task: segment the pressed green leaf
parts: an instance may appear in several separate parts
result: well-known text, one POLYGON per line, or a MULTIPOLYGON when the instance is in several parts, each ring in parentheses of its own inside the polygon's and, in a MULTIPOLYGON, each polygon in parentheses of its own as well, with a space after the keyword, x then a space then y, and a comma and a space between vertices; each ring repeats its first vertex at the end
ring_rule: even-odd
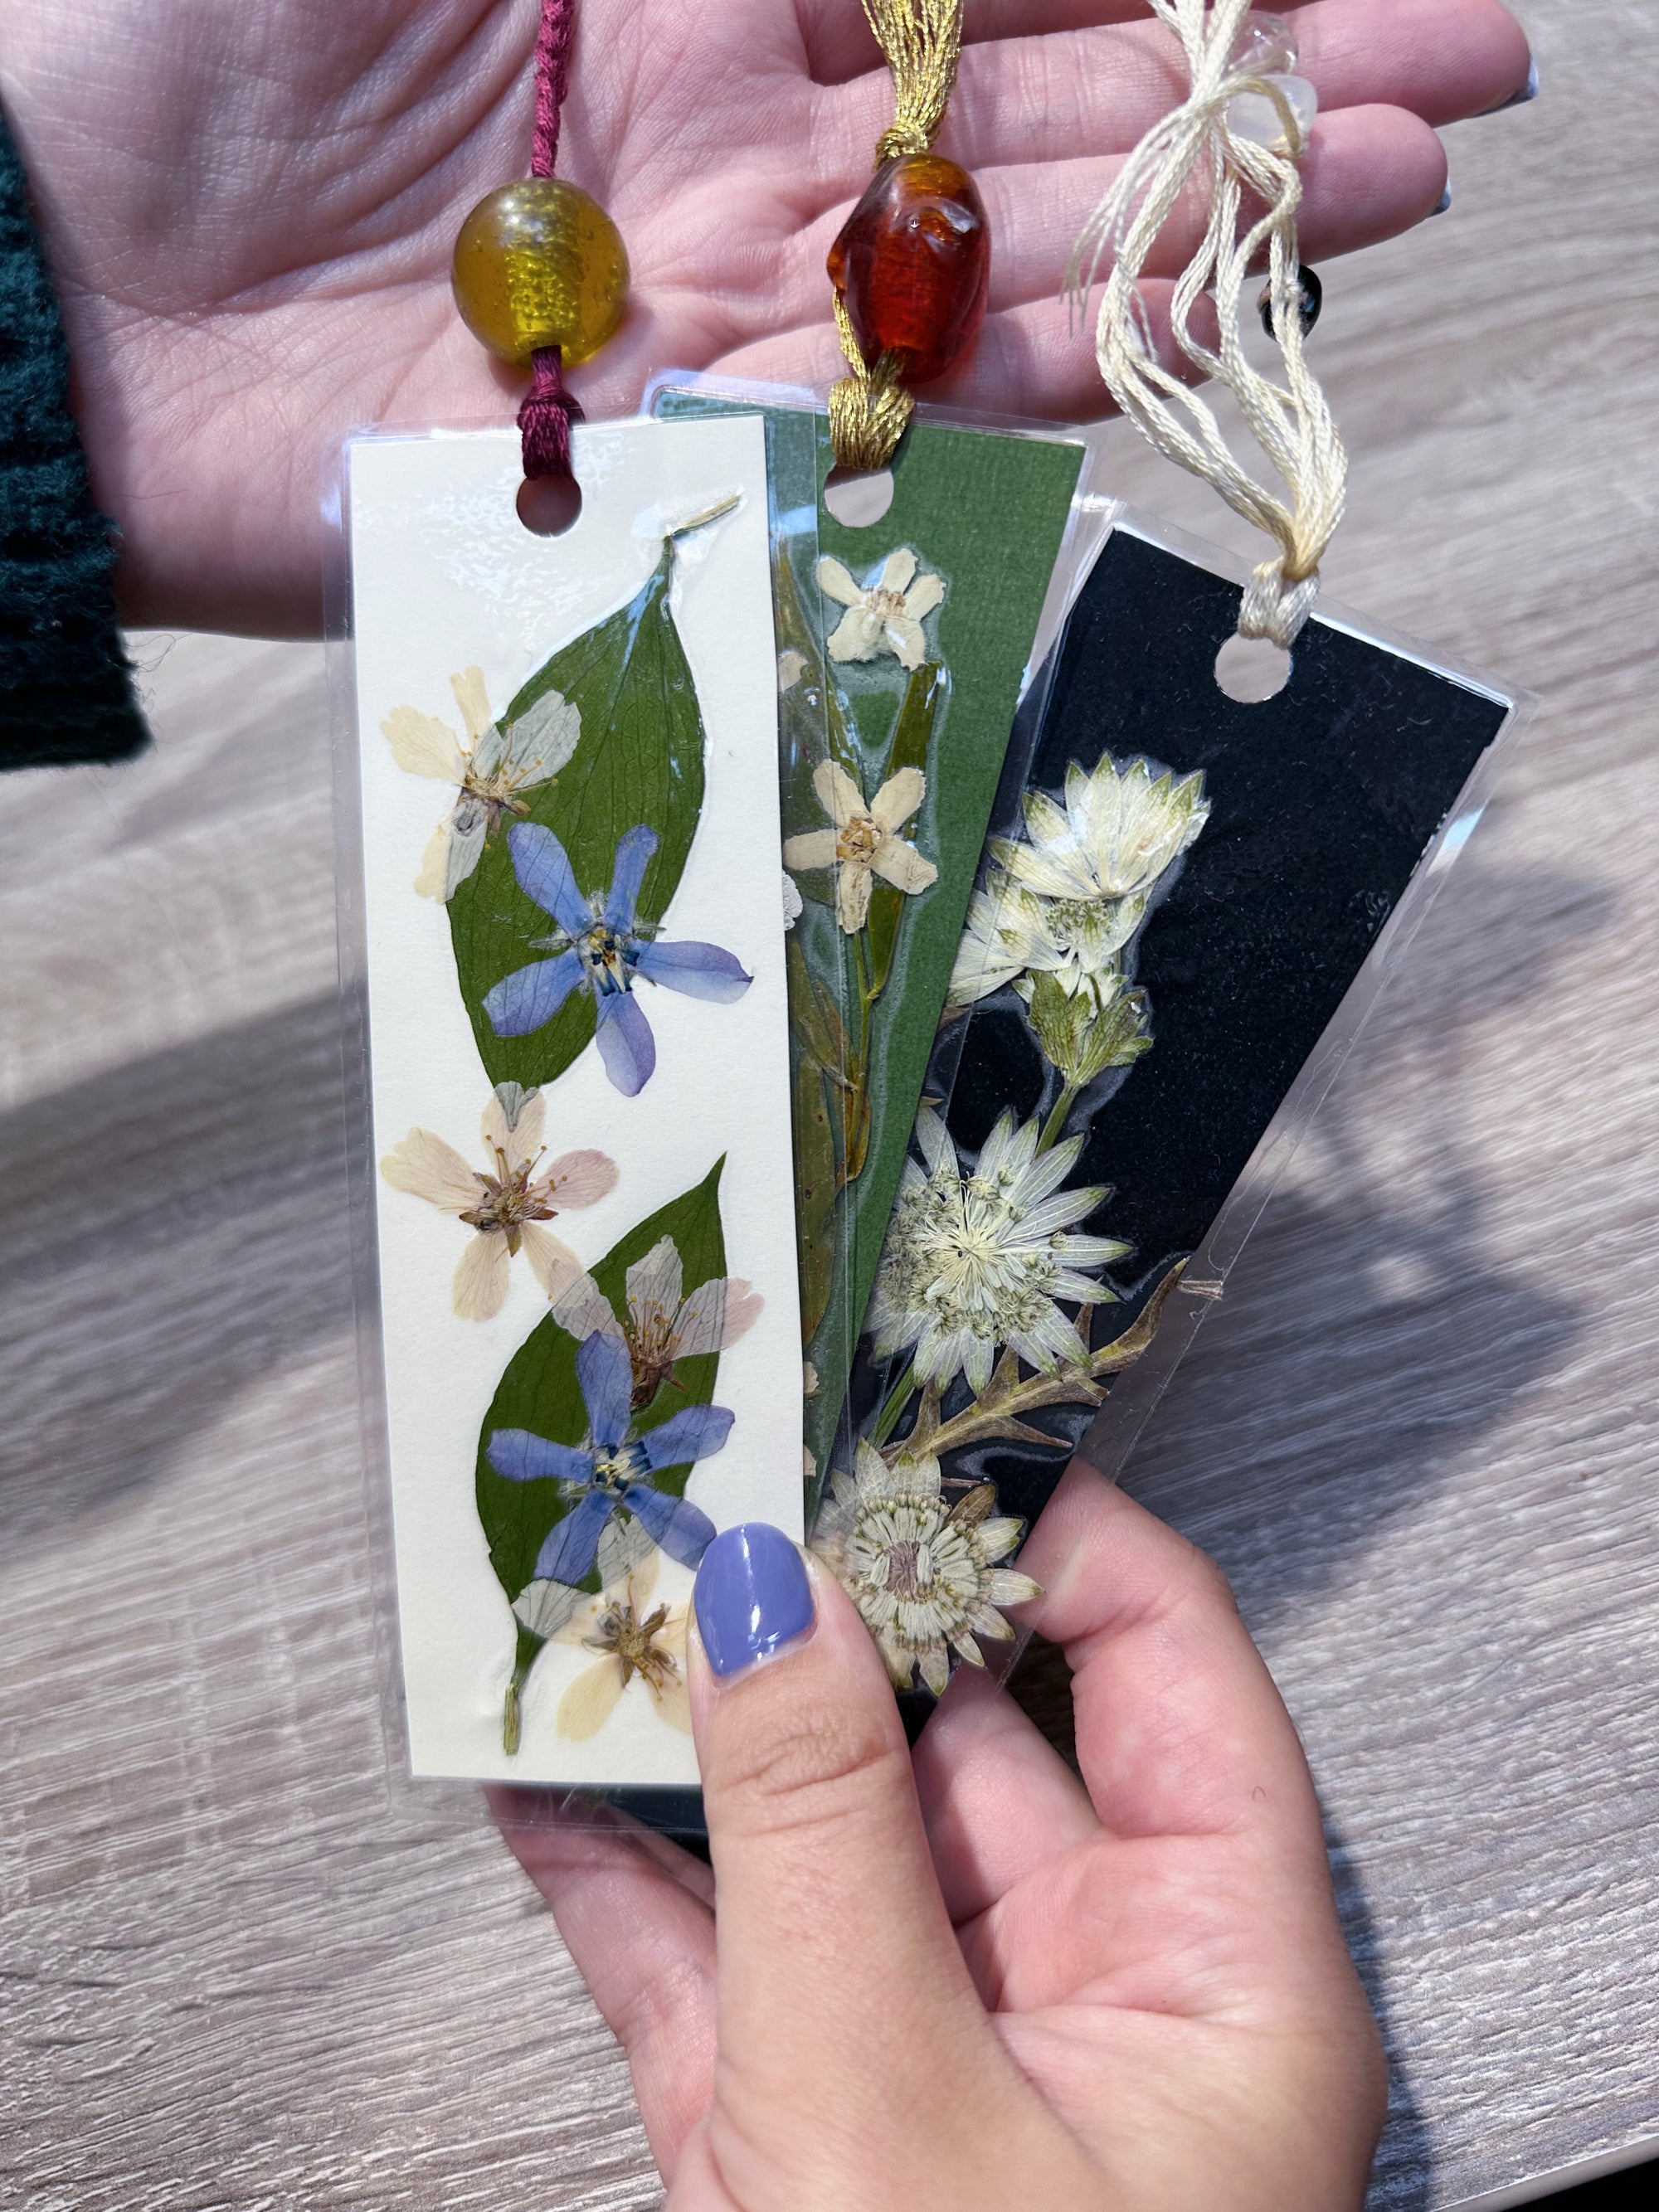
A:
MULTIPOLYGON (((555 780, 526 793, 527 819, 545 825, 561 840, 584 894, 608 889, 617 843, 627 830, 646 823, 661 840, 642 882, 637 912, 647 921, 660 920, 679 882, 696 827, 704 790, 704 730, 690 673, 669 603, 674 552, 665 543, 658 568, 628 605, 557 652, 532 675, 507 706, 503 722, 520 719, 550 689, 560 690, 581 714, 581 733, 575 752, 555 780)), ((550 955, 534 941, 552 935, 557 925, 520 890, 513 870, 506 833, 515 817, 508 815, 488 843, 476 872, 458 888, 448 906, 459 979, 482 1060, 492 1085, 512 1079, 528 1088, 546 1084, 571 1064, 594 1036, 594 1003, 586 990, 574 991, 553 1021, 526 1037, 498 1039, 482 1008, 483 995, 508 974, 550 955)))
MULTIPOLYGON (((476 1474, 477 1510, 489 1546, 490 1563, 510 1602, 530 1582, 542 1543, 571 1507, 555 1481, 513 1482, 498 1474, 487 1459, 488 1440, 496 1430, 521 1428, 557 1443, 580 1446, 586 1435, 586 1414, 576 1375, 576 1342, 550 1315, 541 1321, 508 1364, 480 1430, 476 1474)), ((700 1184, 675 1199, 626 1234, 590 1272, 617 1314, 624 1310, 626 1271, 665 1236, 672 1237, 682 1257, 684 1293, 726 1272, 718 1195, 723 1158, 700 1184)), ((713 1401, 719 1361, 719 1353, 681 1360, 651 1403, 635 1417, 640 1431, 651 1429, 678 1410, 713 1401)), ((689 1466, 653 1474, 654 1486, 672 1494, 684 1494, 689 1466)), ((520 1679, 543 1642, 520 1626, 518 1642, 520 1679)), ((598 1589, 597 1571, 586 1586, 598 1589)))
POLYGON ((803 1055, 796 1070, 793 1133, 803 1343, 809 1344, 821 1325, 834 1286, 836 1251, 834 1214, 838 1187, 830 1089, 821 1067, 809 1056, 803 1055))

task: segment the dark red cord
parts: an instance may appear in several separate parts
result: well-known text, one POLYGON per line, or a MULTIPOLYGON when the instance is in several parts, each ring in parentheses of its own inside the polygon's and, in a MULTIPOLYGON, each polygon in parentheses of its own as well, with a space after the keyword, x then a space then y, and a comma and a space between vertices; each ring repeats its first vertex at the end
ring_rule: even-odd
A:
MULTIPOLYGON (((519 412, 525 476, 528 479, 571 477, 570 432, 572 422, 582 419, 583 410, 564 383, 561 349, 556 346, 538 349, 532 356, 532 383, 519 412)), ((532 158, 532 175, 550 178, 555 172, 562 108, 567 88, 575 0, 542 0, 541 19, 535 51, 535 118, 532 158)))

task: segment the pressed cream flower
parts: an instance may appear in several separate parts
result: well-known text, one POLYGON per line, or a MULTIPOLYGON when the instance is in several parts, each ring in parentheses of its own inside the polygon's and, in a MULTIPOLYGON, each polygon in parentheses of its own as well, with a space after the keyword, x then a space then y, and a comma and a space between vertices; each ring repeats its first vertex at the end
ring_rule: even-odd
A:
POLYGON ((1037 1121, 1016 1127, 1012 1113, 1000 1116, 973 1169, 964 1176, 944 1122, 925 1109, 915 1127, 928 1171, 908 1159, 881 1261, 869 1316, 878 1357, 909 1351, 915 1381, 945 1386, 960 1371, 977 1395, 988 1387, 999 1350, 1007 1346, 1042 1373, 1087 1365, 1088 1351, 1055 1300, 1092 1305, 1117 1295, 1079 1269, 1108 1265, 1132 1249, 1120 1240, 1067 1233, 1107 1196, 1104 1186, 1060 1190, 1083 1146, 1079 1135, 1039 1156, 1037 1121))
POLYGON ((985 888, 975 895, 953 967, 949 995, 951 1005, 968 1006, 1028 974, 1051 973, 1068 996, 1088 988, 1101 1005, 1113 995, 1122 981, 1116 958, 1145 914, 1145 899, 1091 900, 1048 898, 1028 890, 1001 870, 994 870, 985 888))
POLYGON ((860 586, 841 562, 827 556, 817 563, 817 577, 821 591, 848 610, 827 642, 830 658, 839 662, 871 660, 882 650, 892 653, 907 671, 920 667, 927 652, 921 619, 939 606, 945 595, 945 580, 933 572, 916 576, 917 555, 907 546, 896 549, 860 586))
POLYGON ((1030 793, 1023 802, 1029 842, 1001 838, 990 840, 992 855, 1020 884, 1046 896, 1065 901, 1141 900, 1147 898, 1161 875, 1199 835, 1210 814, 1200 771, 1178 780, 1168 770, 1154 777, 1146 763, 1136 759, 1121 769, 1109 754, 1103 754, 1091 775, 1073 762, 1066 773, 1064 808, 1042 793, 1030 793))
POLYGON ((948 1685, 951 1650, 973 1666, 984 1664, 978 1637, 1007 1639, 1014 1632, 998 1607, 1029 1601, 1041 1593, 1030 1576, 996 1565, 1016 1548, 1024 1528, 1019 1519, 991 1516, 996 1500, 993 1486, 981 1484, 947 1509, 937 1459, 902 1457, 890 1470, 871 1443, 857 1445, 854 1478, 837 1470, 811 1535, 811 1547, 849 1593, 874 1637, 896 1688, 909 1688, 918 1668, 927 1688, 939 1696, 948 1685))
POLYGON ((577 1644, 602 1656, 572 1682, 561 1699, 555 1724, 560 1735, 580 1741, 592 1737, 607 1721, 629 1682, 636 1676, 644 1683, 660 1717, 678 1730, 690 1734, 691 1724, 685 1676, 687 1607, 660 1605, 646 1611, 656 1580, 656 1559, 653 1553, 629 1575, 621 1590, 601 1593, 556 1633, 555 1641, 577 1644))
POLYGON ((456 1268, 453 1288, 454 1310, 465 1318, 487 1320, 499 1312, 507 1297, 511 1260, 522 1251, 542 1288, 551 1297, 581 1271, 577 1255, 544 1225, 566 1209, 588 1206, 610 1194, 618 1177, 613 1160, 598 1150, 573 1150, 541 1168, 545 1104, 538 1092, 521 1103, 515 1123, 510 1126, 500 1097, 493 1094, 482 1118, 482 1136, 491 1159, 488 1170, 474 1170, 457 1150, 434 1133, 416 1127, 381 1161, 381 1172, 388 1183, 454 1215, 473 1232, 456 1268))
POLYGON ((458 788, 453 806, 429 841, 414 886, 418 894, 447 902, 476 868, 489 837, 495 835, 504 811, 521 816, 529 811, 520 793, 553 780, 574 752, 580 736, 580 710, 555 689, 543 693, 518 720, 504 726, 491 719, 481 669, 471 666, 450 678, 466 733, 464 742, 440 719, 410 707, 395 708, 381 724, 398 764, 410 773, 454 784, 458 788))
POLYGON ((680 1359, 718 1353, 745 1334, 761 1314, 764 1301, 745 1279, 723 1277, 710 1279, 683 1297, 683 1262, 672 1238, 665 1236, 625 1273, 626 1315, 621 1322, 590 1275, 580 1274, 553 1304, 554 1318, 580 1343, 597 1331, 626 1340, 633 1374, 632 1404, 635 1411, 648 1407, 680 1359))
POLYGON ((872 878, 878 876, 907 895, 920 894, 936 881, 939 869, 897 833, 923 803, 927 781, 921 769, 906 767, 887 780, 867 805, 856 783, 840 764, 825 759, 814 772, 813 789, 835 827, 792 836, 783 846, 783 858, 789 868, 834 868, 836 872, 836 912, 842 932, 853 935, 863 927, 868 913, 872 878))

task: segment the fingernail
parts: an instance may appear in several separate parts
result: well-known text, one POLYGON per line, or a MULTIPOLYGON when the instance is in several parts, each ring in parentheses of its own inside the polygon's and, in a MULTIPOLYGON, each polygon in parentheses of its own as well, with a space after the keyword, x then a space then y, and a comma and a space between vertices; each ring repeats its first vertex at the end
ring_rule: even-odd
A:
POLYGON ((697 1627, 715 1675, 725 1678, 770 1655, 805 1632, 813 1624, 814 1608, 807 1571, 797 1547, 779 1528, 763 1522, 749 1522, 722 1531, 710 1543, 698 1568, 694 1594, 697 1627))
POLYGON ((1539 64, 1534 55, 1530 58, 1527 79, 1522 88, 1489 112, 1492 113, 1502 112, 1518 106, 1528 103, 1538 96, 1540 87, 1539 64))
POLYGON ((1449 181, 1437 204, 1430 211, 1431 216, 1440 215, 1450 210, 1453 200, 1452 187, 1449 181))

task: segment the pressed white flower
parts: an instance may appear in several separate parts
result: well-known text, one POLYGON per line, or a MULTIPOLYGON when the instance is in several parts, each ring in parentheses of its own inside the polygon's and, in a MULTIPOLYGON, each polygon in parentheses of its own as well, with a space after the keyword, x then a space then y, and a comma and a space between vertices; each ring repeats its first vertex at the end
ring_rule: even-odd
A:
POLYGON ((542 1166, 544 1099, 537 1092, 523 1102, 512 1127, 499 1097, 493 1095, 482 1117, 482 1135, 490 1158, 489 1168, 477 1170, 447 1141, 423 1128, 414 1128, 380 1163, 386 1182, 454 1215, 473 1232, 454 1272, 453 1309, 465 1318, 485 1320, 499 1312, 507 1297, 511 1260, 523 1251, 538 1281, 550 1297, 581 1273, 580 1261, 564 1243, 544 1225, 566 1209, 588 1206, 608 1194, 618 1179, 615 1162, 597 1149, 574 1150, 542 1166))
POLYGON ((644 1682, 660 1716, 681 1732, 690 1734, 691 1723, 685 1676, 687 1607, 660 1605, 645 1611, 655 1583, 656 1561, 653 1554, 635 1569, 620 1589, 602 1592, 556 1633, 556 1642, 577 1644, 602 1656, 572 1682, 561 1698, 555 1723, 559 1735, 579 1741, 593 1736, 609 1718, 630 1680, 636 1676, 644 1682))
POLYGON ((968 1006, 1031 973, 1052 973, 1069 996, 1087 988, 1103 1006, 1122 985, 1116 957, 1145 915, 1146 899, 1094 900, 1048 898, 1030 890, 1001 870, 994 870, 985 888, 974 896, 950 983, 950 1003, 968 1006))
POLYGON ((1029 793, 1024 803, 1029 842, 1000 838, 991 840, 992 855, 1020 884, 1047 896, 1066 901, 1145 900, 1165 870, 1198 836, 1209 815, 1201 772, 1178 780, 1168 770, 1155 778, 1145 761, 1133 761, 1121 769, 1105 753, 1091 775, 1073 762, 1066 773, 1064 808, 1042 793, 1029 793))
POLYGON ((683 1262, 672 1237, 665 1237, 625 1273, 626 1317, 619 1321, 610 1303, 588 1274, 579 1273, 554 1301, 553 1312, 557 1323, 581 1343, 596 1331, 622 1337, 627 1344, 633 1370, 632 1407, 637 1411, 650 1404, 680 1359, 720 1352, 744 1335, 760 1315, 765 1301, 745 1279, 724 1277, 710 1279, 683 1297, 683 1262))
POLYGON ((1120 1240, 1067 1233, 1107 1195, 1104 1187, 1060 1189, 1083 1146, 1081 1135, 1037 1155, 1039 1125, 1036 1119, 1017 1127, 1011 1112, 1000 1116, 973 1169, 964 1176, 944 1122, 930 1109, 923 1109, 915 1127, 928 1171, 908 1159, 882 1256, 869 1316, 878 1357, 908 1350, 917 1381, 946 1385, 960 1371, 976 1395, 988 1388, 1000 1348, 1011 1347, 1030 1365, 1046 1373, 1086 1364, 1087 1349, 1055 1300, 1084 1305, 1107 1302, 1117 1294, 1079 1270, 1106 1265, 1132 1249, 1120 1240))
POLYGON ((462 740, 440 719, 407 706, 394 708, 380 725, 399 765, 409 772, 455 785, 455 801, 428 842, 414 887, 419 894, 445 902, 477 867, 488 838, 495 834, 503 811, 522 816, 530 811, 520 793, 553 780, 572 757, 580 738, 580 710, 555 689, 544 692, 517 720, 504 726, 491 719, 481 669, 472 665, 450 678, 466 733, 462 740))
POLYGON ((873 1446, 862 1440, 856 1448, 856 1476, 836 1471, 812 1534, 811 1547, 848 1592, 874 1636, 895 1686, 908 1689, 918 1668, 926 1687, 938 1696, 948 1685, 951 1650, 973 1666, 984 1664, 978 1637, 1007 1639, 1014 1632, 998 1607, 1034 1599, 1041 1591, 1030 1577, 996 1565, 1017 1547, 1024 1527, 1018 1519, 991 1516, 996 1500, 992 1485, 980 1485, 947 1508, 937 1459, 902 1457, 890 1470, 873 1446))
POLYGON ((782 875, 781 896, 784 932, 788 933, 803 910, 804 903, 802 896, 794 880, 786 870, 782 875))
POLYGON ((939 605, 945 594, 945 580, 933 572, 916 576, 917 556, 910 548, 897 548, 860 585, 840 561, 827 556, 818 561, 817 576, 821 591, 848 610, 828 641, 828 652, 835 661, 868 661, 883 650, 892 653, 907 671, 921 666, 927 650, 921 620, 939 605))
POLYGON ((924 773, 915 766, 902 769, 885 781, 867 805, 854 779, 836 763, 825 759, 814 772, 813 789, 835 827, 794 836, 784 843, 783 857, 789 868, 833 867, 836 872, 836 915, 844 933, 856 934, 867 919, 872 878, 878 876, 906 894, 916 895, 936 881, 939 869, 898 834, 921 805, 927 788, 924 773))

